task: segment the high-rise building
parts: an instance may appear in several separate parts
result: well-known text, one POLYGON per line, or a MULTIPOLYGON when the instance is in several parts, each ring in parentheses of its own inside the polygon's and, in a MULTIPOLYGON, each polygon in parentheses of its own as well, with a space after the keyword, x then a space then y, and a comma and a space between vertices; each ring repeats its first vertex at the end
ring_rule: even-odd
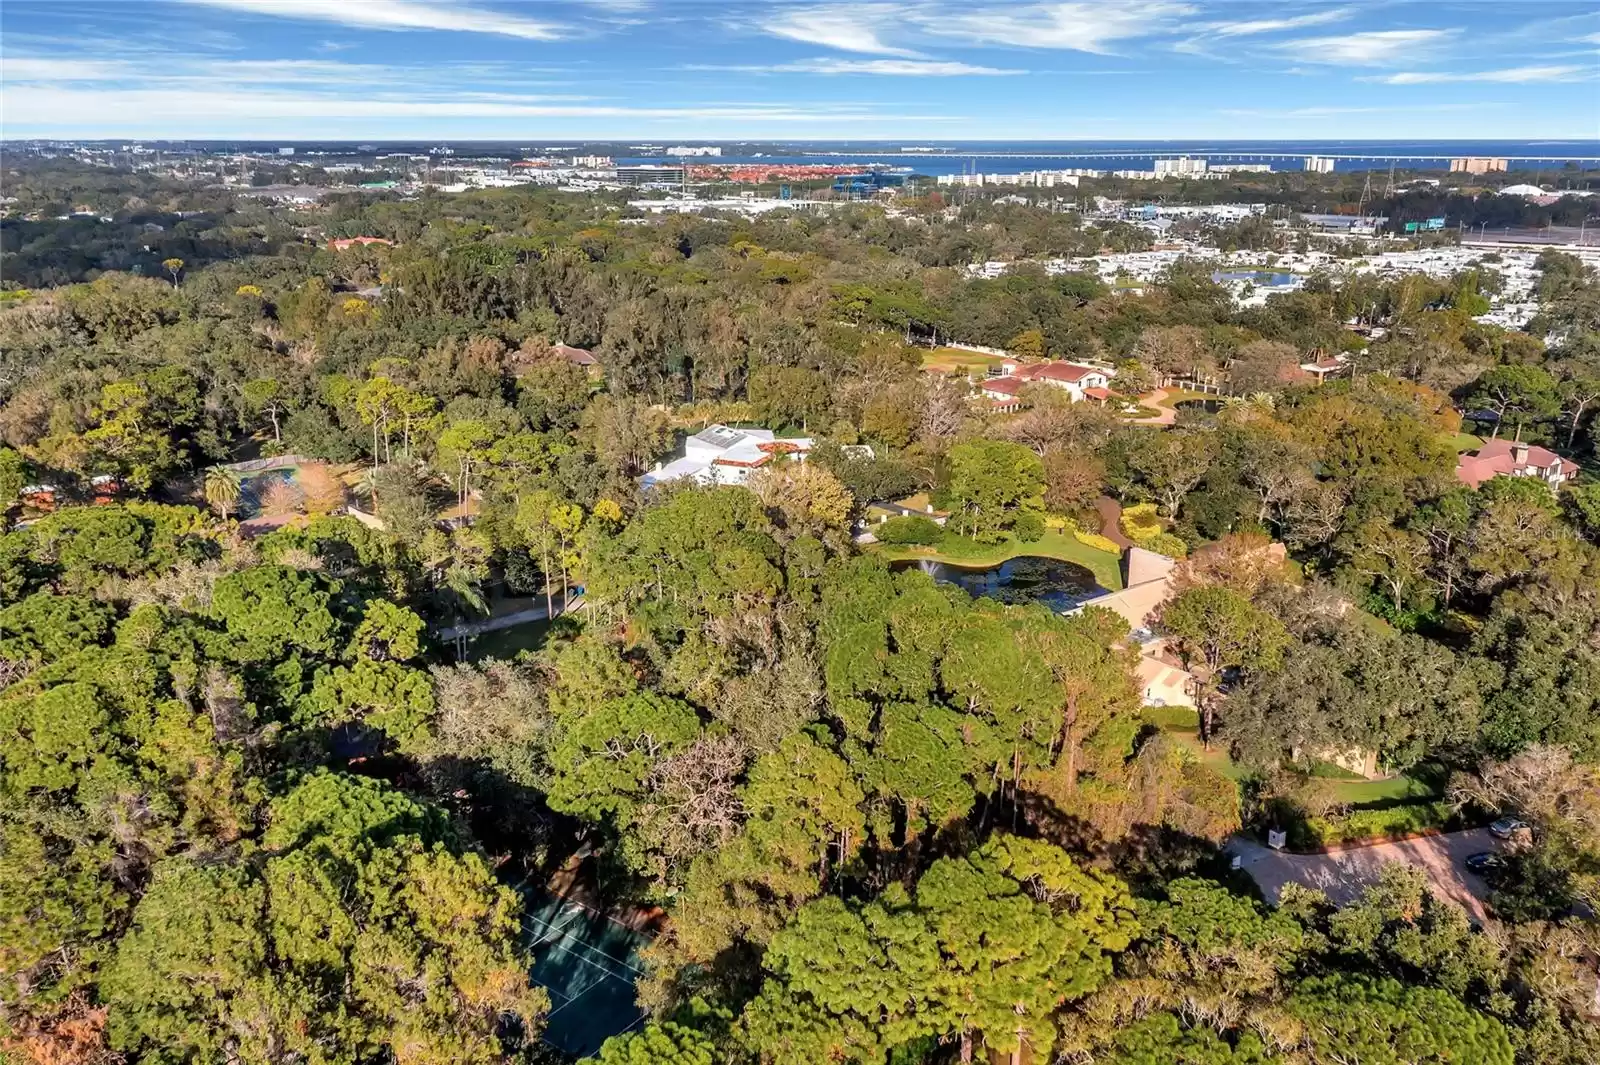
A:
POLYGON ((1195 176, 1206 174, 1208 167, 1206 160, 1202 158, 1181 157, 1170 159, 1155 159, 1154 164, 1154 172, 1157 177, 1195 176))
POLYGON ((1307 156, 1304 162, 1304 170, 1308 172, 1321 173, 1332 173, 1335 168, 1335 160, 1329 157, 1317 156, 1307 156))
POLYGON ((638 165, 634 166, 618 166, 615 172, 616 180, 619 184, 640 186, 647 185, 681 185, 685 179, 685 169, 681 166, 649 165, 638 165))

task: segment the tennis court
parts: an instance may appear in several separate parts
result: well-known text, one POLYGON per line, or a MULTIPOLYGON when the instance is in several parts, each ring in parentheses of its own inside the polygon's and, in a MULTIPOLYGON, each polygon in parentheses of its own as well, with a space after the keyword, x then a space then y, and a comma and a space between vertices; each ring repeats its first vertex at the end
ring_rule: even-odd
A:
POLYGON ((643 973, 637 954, 649 937, 573 899, 540 893, 529 897, 523 927, 535 960, 530 974, 534 982, 546 988, 552 1001, 543 1040, 563 1052, 579 1059, 595 1054, 606 1039, 641 1024, 644 1014, 635 1003, 635 983, 643 973))

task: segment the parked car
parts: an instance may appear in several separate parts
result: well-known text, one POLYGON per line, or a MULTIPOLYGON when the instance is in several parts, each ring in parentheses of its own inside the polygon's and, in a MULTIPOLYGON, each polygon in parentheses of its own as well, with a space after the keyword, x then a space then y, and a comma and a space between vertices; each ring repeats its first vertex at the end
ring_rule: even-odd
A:
POLYGON ((1504 856, 1495 852, 1478 852, 1467 857, 1464 864, 1468 871, 1485 878, 1506 868, 1507 862, 1504 856))
POLYGON ((1514 817, 1503 817, 1493 823, 1490 827, 1491 834, 1499 839, 1506 840, 1531 831, 1527 823, 1514 817))

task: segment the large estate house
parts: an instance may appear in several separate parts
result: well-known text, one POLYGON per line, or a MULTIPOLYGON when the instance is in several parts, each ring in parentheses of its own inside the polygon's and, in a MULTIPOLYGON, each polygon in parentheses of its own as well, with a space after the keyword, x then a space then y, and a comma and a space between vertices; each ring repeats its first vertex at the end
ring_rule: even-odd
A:
POLYGON ((1047 385, 1068 391, 1074 401, 1089 399, 1103 401, 1109 397, 1110 371, 1089 366, 1057 360, 1028 363, 1013 359, 1007 359, 997 364, 998 375, 987 379, 979 388, 991 399, 1013 398, 1022 385, 1032 383, 1047 385))

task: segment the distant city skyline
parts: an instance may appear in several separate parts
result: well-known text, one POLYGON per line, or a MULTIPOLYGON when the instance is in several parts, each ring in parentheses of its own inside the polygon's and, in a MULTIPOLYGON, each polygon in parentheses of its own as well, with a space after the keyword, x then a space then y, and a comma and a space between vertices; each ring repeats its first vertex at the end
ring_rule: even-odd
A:
POLYGON ((8 0, 0 11, 0 131, 7 138, 490 139, 900 139, 909 144, 964 139, 1395 139, 1600 138, 1600 9, 1556 0, 1483 3, 1180 2, 1176 0, 1002 4, 989 0, 725 5, 695 0, 458 0, 8 0))

